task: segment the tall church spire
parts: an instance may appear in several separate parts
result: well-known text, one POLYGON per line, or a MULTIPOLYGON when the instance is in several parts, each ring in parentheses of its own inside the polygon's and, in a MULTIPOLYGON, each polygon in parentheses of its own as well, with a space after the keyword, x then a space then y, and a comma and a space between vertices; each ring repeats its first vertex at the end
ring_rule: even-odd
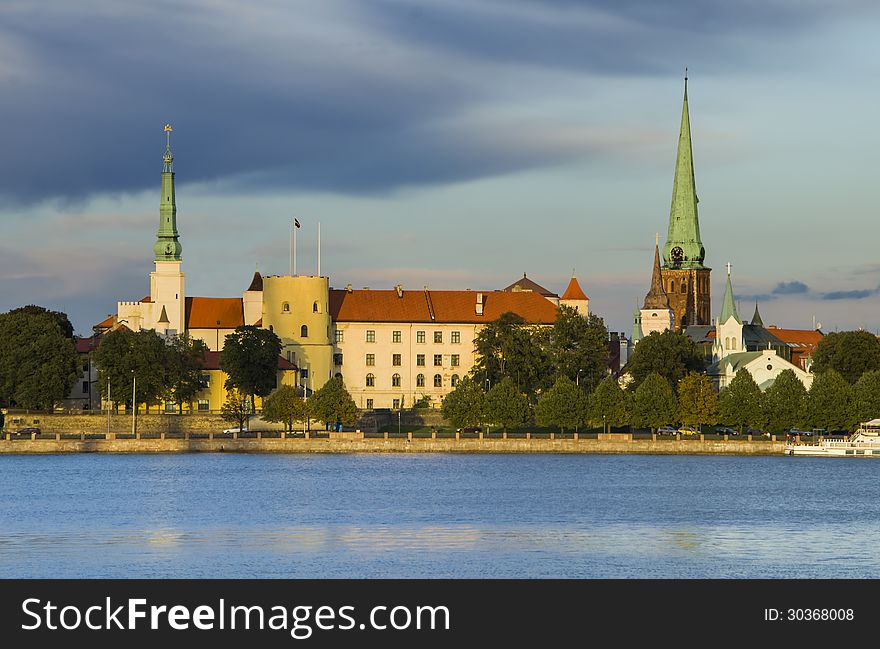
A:
POLYGON ((170 137, 173 127, 167 123, 164 128, 166 135, 166 147, 163 159, 162 183, 160 209, 160 223, 157 235, 157 240, 154 245, 155 261, 180 261, 182 248, 176 226, 176 208, 174 182, 173 161, 170 144, 170 137))
POLYGON ((655 252, 651 286, 649 291, 645 298, 643 309, 659 309, 668 310, 670 306, 667 294, 663 287, 660 263, 659 247, 655 243, 655 252))
POLYGON ((687 69, 685 77, 683 105, 672 196, 668 234, 663 253, 666 268, 702 269, 705 254, 700 235, 697 205, 698 201, 695 185, 687 91, 687 69))

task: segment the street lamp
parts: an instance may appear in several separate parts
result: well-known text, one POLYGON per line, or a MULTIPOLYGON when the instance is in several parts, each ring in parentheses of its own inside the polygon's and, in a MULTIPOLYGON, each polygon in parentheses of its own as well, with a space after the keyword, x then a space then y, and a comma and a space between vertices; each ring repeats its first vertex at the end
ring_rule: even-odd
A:
POLYGON ((132 374, 133 383, 132 392, 132 435, 136 437, 136 415, 137 411, 136 402, 136 377, 135 370, 131 370, 132 374))

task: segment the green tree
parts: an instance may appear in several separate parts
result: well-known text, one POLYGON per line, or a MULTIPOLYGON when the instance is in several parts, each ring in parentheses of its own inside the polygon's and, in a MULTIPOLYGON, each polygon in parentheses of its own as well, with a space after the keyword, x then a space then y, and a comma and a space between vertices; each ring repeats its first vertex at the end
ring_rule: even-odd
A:
POLYGON ((160 396, 167 393, 167 363, 168 353, 164 341, 152 330, 147 329, 133 332, 125 328, 120 328, 106 334, 95 352, 95 362, 99 371, 99 385, 102 395, 107 398, 109 381, 110 397, 114 403, 130 403, 132 399, 133 378, 136 378, 136 403, 154 404, 158 402, 160 396))
POLYGON ((18 309, 17 311, 0 315, 0 403, 8 405, 14 404, 22 408, 53 410, 56 404, 66 397, 79 375, 79 364, 73 341, 62 332, 55 317, 48 313, 32 313, 18 309))
POLYGON ((661 333, 653 332, 639 341, 624 370, 632 376, 631 388, 636 388, 652 373, 657 373, 675 386, 688 372, 702 372, 705 368, 705 359, 692 339, 686 335, 677 331, 667 330, 661 333))
POLYGON ((527 397, 520 390, 510 377, 506 377, 491 387, 486 396, 486 407, 485 411, 488 421, 495 425, 502 427, 505 433, 509 427, 525 424, 531 419, 531 408, 527 397))
POLYGON ((880 371, 876 370, 871 370, 863 373, 854 386, 855 409, 859 423, 869 421, 876 418, 880 418, 880 371))
POLYGON ((303 420, 306 410, 305 400, 299 395, 298 391, 294 386, 286 385, 281 385, 264 399, 262 416, 265 421, 284 423, 288 431, 292 431, 294 422, 303 420))
POLYGON ((221 417, 225 420, 235 423, 240 431, 245 430, 245 423, 252 412, 251 402, 248 394, 244 393, 236 388, 233 388, 227 391, 226 400, 221 408, 221 417))
POLYGON ((793 370, 788 369, 779 374, 772 385, 767 389, 764 395, 764 401, 767 417, 769 430, 774 433, 785 432, 792 427, 799 427, 807 425, 806 407, 807 403, 807 393, 803 384, 793 370))
POLYGON ((767 426, 768 421, 764 404, 764 396, 750 373, 746 369, 741 368, 727 387, 721 390, 718 396, 718 402, 719 420, 726 425, 738 427, 741 433, 746 426, 761 428, 767 426))
POLYGON ((589 398, 588 413, 588 419, 594 425, 622 426, 627 424, 630 414, 628 410, 627 395, 620 386, 616 378, 609 376, 600 382, 589 398))
POLYGON ((191 337, 185 332, 172 337, 166 347, 166 376, 165 380, 166 398, 178 404, 179 412, 183 412, 183 404, 190 402, 204 386, 202 377, 203 371, 204 357, 208 350, 207 345, 202 341, 191 337))
POLYGON ((608 333, 602 318, 592 314, 585 318, 572 307, 561 305, 558 310, 555 323, 549 333, 549 350, 556 375, 564 375, 576 383, 586 392, 591 392, 607 374, 608 350, 608 333))
POLYGON ((812 372, 817 375, 821 374, 829 370, 836 370, 849 384, 854 384, 865 371, 880 370, 880 338, 867 331, 860 330, 829 333, 822 338, 812 356, 813 361, 812 372))
POLYGON ((855 398, 853 387, 836 371, 832 369, 827 370, 815 376, 811 387, 808 393, 808 413, 810 424, 816 428, 823 428, 828 430, 841 429, 852 430, 857 423, 857 414, 855 398))
POLYGON ((345 387, 343 380, 339 376, 331 379, 309 397, 306 403, 307 412, 309 417, 328 422, 334 422, 338 421, 348 426, 353 425, 358 419, 358 410, 356 404, 345 387))
POLYGON ((508 312, 483 327, 474 339, 475 361, 473 373, 474 379, 482 385, 492 388, 506 377, 511 378, 517 387, 532 396, 548 373, 548 357, 541 343, 543 338, 533 325, 527 325, 522 317, 514 313, 508 312))
POLYGON ((228 377, 225 383, 227 389, 236 388, 250 396, 252 410, 255 410, 255 396, 265 397, 275 388, 278 369, 278 362, 282 345, 277 335, 272 331, 249 325, 245 325, 237 328, 226 336, 220 358, 220 368, 228 377))
POLYGON ((698 428, 704 424, 712 424, 716 422, 718 417, 718 410, 717 395, 710 379, 705 375, 692 372, 681 379, 678 384, 678 406, 679 420, 685 425, 698 428))
POLYGON ((653 430, 663 425, 674 423, 677 412, 677 400, 671 385, 668 380, 655 371, 647 375, 635 391, 632 403, 632 425, 639 427, 648 427, 653 430))
POLYGON ((444 418, 457 428, 462 428, 468 426, 475 426, 483 422, 486 402, 486 395, 480 384, 469 377, 464 377, 453 390, 442 399, 441 412, 444 418))
POLYGON ((541 396, 536 406, 535 413, 538 424, 542 426, 557 425, 563 433, 566 428, 576 428, 585 422, 587 397, 570 378, 562 374, 549 390, 545 391, 541 396))
POLYGON ((50 310, 44 307, 35 305, 28 305, 11 310, 7 313, 12 314, 23 313, 33 315, 46 315, 52 318, 57 324, 63 335, 67 338, 74 338, 74 328, 66 313, 57 311, 50 310))

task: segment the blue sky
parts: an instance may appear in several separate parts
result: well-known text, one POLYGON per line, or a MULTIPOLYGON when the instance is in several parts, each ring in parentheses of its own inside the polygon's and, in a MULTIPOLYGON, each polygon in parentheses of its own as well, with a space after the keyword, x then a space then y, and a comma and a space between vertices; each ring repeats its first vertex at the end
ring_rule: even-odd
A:
POLYGON ((562 292, 573 270, 610 329, 631 331, 631 313, 649 288, 654 232, 666 233, 681 104, 683 68, 690 69, 689 96, 702 235, 713 274, 713 312, 720 310, 726 261, 733 264, 734 286, 745 316, 759 299, 764 323, 809 328, 814 317, 827 329, 880 328, 880 262, 876 253, 880 129, 877 125, 880 6, 870 1, 821 2, 813 0, 723 1, 334 0, 306 1, 157 0, 153 2, 8 0, 0 4, 0 73, 4 155, 0 159, 0 311, 31 302, 67 311, 80 334, 114 310, 116 301, 147 295, 157 219, 164 122, 173 122, 179 229, 189 295, 240 295, 257 265, 267 274, 287 272, 289 218, 300 218, 299 271, 314 271, 316 222, 322 225, 322 271, 338 286, 500 289, 525 273, 548 288, 562 292))

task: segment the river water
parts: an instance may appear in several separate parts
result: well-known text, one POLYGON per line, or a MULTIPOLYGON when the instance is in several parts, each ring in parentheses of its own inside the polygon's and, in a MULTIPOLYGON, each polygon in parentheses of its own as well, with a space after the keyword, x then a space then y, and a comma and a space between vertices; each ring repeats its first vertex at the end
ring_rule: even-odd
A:
POLYGON ((69 577, 366 578, 456 577, 691 578, 880 578, 880 460, 848 458, 681 456, 424 454, 300 455, 244 455, 222 454, 148 455, 72 454, 62 456, 0 456, 0 577, 57 578, 69 577))

